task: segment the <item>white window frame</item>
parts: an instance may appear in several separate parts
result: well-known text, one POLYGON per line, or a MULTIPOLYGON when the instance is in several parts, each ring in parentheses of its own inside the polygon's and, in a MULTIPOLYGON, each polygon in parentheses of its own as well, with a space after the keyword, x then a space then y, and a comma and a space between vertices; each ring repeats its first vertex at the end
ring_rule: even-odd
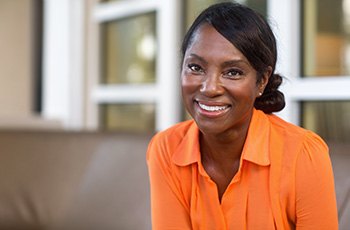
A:
POLYGON ((85 31, 85 0, 44 0, 44 24, 43 65, 43 96, 42 115, 45 120, 55 120, 59 121, 63 129, 80 129, 84 128, 84 60, 85 53, 84 49, 85 43, 84 35, 85 31))
POLYGON ((338 100, 336 101, 350 100, 350 92, 347 86, 350 86, 350 76, 341 76, 333 77, 331 76, 319 78, 304 78, 300 75, 301 63, 300 59, 301 35, 300 21, 301 17, 301 8, 299 0, 268 0, 268 13, 272 26, 277 38, 279 59, 277 67, 277 71, 288 78, 282 86, 282 90, 285 94, 286 100, 286 108, 277 115, 295 124, 300 125, 301 121, 300 102, 307 101, 323 101, 338 100))

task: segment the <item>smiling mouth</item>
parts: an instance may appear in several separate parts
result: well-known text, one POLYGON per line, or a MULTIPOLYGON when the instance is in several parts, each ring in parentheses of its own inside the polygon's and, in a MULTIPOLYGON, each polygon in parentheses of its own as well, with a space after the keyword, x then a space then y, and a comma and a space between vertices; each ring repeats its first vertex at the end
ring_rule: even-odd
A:
POLYGON ((216 106, 205 105, 201 103, 198 102, 198 104, 200 108, 210 112, 215 112, 224 110, 228 108, 228 105, 221 106, 215 105, 216 106))
POLYGON ((218 112, 226 110, 229 106, 230 105, 226 105, 220 106, 216 105, 210 106, 212 105, 206 105, 199 102, 197 102, 200 108, 206 111, 211 112, 218 112))

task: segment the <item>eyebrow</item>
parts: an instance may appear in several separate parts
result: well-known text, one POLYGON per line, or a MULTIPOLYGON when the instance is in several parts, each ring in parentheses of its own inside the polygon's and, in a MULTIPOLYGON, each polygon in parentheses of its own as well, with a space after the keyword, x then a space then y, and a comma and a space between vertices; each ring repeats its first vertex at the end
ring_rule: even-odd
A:
MULTIPOLYGON (((241 59, 234 59, 236 60, 231 60, 223 62, 222 65, 223 66, 225 67, 226 66, 234 65, 239 63, 243 63, 247 65, 251 65, 246 61, 241 59)), ((198 55, 194 53, 190 53, 188 56, 188 57, 193 58, 199 59, 202 62, 206 64, 208 63, 205 59, 198 55)))
POLYGON ((224 66, 229 66, 241 63, 243 63, 247 65, 251 65, 246 61, 241 59, 239 59, 235 60, 226 61, 221 65, 224 66))
POLYGON ((190 53, 188 56, 188 57, 193 58, 199 59, 200 61, 206 64, 207 64, 207 61, 203 58, 202 57, 197 55, 198 54, 190 53))

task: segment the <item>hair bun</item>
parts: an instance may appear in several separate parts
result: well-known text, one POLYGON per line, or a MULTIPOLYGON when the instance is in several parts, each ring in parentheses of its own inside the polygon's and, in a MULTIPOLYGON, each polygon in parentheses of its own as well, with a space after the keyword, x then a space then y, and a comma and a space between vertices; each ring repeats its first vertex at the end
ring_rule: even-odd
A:
POLYGON ((254 103, 255 108, 261 110, 266 113, 271 113, 280 111, 285 107, 285 103, 284 94, 278 90, 278 89, 282 82, 283 78, 278 74, 273 74, 269 79, 269 81, 262 95, 256 99, 255 104, 254 103))

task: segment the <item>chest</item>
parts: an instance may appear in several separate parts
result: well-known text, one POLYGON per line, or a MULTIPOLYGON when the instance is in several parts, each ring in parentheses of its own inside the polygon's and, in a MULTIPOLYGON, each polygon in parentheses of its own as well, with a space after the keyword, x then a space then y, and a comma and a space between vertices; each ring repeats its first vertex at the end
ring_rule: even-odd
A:
POLYGON ((264 229, 274 229, 274 220, 270 201, 269 180, 269 167, 263 167, 252 164, 243 164, 240 170, 237 171, 226 187, 221 195, 218 185, 204 169, 202 165, 193 168, 192 177, 192 186, 190 198, 190 213, 193 225, 193 229, 258 229, 264 226, 264 229))
POLYGON ((211 163, 207 163, 203 162, 203 167, 205 171, 213 182, 216 184, 219 200, 221 202, 222 197, 224 193, 236 174, 237 174, 239 167, 239 159, 232 164, 223 167, 223 165, 216 165, 211 163))

